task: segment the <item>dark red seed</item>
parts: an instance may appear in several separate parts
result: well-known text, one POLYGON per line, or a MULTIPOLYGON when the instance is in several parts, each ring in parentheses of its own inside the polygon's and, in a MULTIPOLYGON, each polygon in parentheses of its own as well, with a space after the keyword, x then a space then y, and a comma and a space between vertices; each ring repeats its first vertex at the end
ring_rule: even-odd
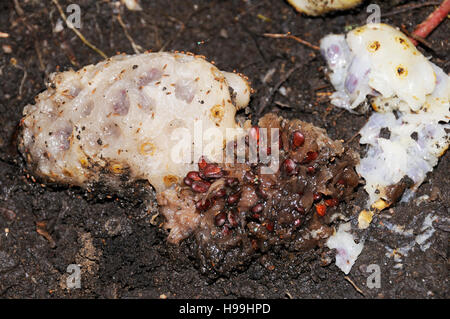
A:
POLYGON ((218 198, 222 198, 222 197, 226 196, 226 191, 223 187, 222 189, 220 189, 214 193, 214 197, 218 198))
POLYGON ((324 201, 326 205, 326 206, 333 207, 338 205, 339 204, 339 200, 335 198, 330 198, 332 199, 328 199, 324 200, 324 201))
POLYGON ((299 131, 294 131, 292 135, 292 146, 295 148, 297 148, 303 145, 305 140, 305 138, 303 134, 299 131))
POLYGON ((321 200, 322 196, 320 193, 314 193, 313 196, 314 201, 318 201, 321 200))
POLYGON ((200 174, 199 176, 199 172, 195 171, 190 171, 187 175, 187 177, 194 181, 200 181, 201 179, 200 174))
POLYGON ((257 204, 251 208, 251 212, 254 213, 258 213, 262 212, 264 208, 263 204, 259 203, 260 204, 257 204))
POLYGON ((271 155, 271 147, 269 147, 271 146, 267 147, 267 155, 266 153, 267 156, 271 155))
POLYGON ((229 177, 228 179, 227 177, 225 181, 227 186, 232 187, 237 186, 239 182, 237 178, 229 177))
POLYGON ((260 217, 260 214, 259 214, 256 213, 252 215, 252 218, 257 219, 261 218, 260 217))
POLYGON ((309 162, 314 161, 318 156, 318 152, 312 151, 314 152, 307 152, 306 157, 306 161, 309 162))
POLYGON ((193 182, 193 180, 187 177, 186 176, 183 180, 184 184, 188 186, 191 186, 193 182))
POLYGON ((226 221, 227 217, 225 212, 221 212, 215 216, 214 221, 215 225, 219 227, 224 225, 226 221))
POLYGON ((201 200, 197 201, 196 204, 195 203, 197 209, 201 211, 205 211, 206 210, 210 207, 211 203, 209 199, 204 200, 206 201, 201 200))
POLYGON ((283 168, 286 173, 290 175, 291 175, 295 174, 296 166, 295 162, 291 159, 286 159, 283 163, 283 168))
POLYGON ((228 216, 228 221, 230 226, 233 227, 237 227, 238 225, 238 217, 236 213, 237 212, 232 211, 230 213, 229 211, 227 218, 228 216))
POLYGON ((269 221, 265 223, 266 230, 267 229, 269 232, 273 232, 274 228, 274 226, 273 222, 269 221))
POLYGON ((194 181, 191 186, 191 187, 194 191, 199 193, 203 193, 207 192, 211 184, 209 182, 203 181, 194 181))
POLYGON ((299 226, 301 225, 301 219, 296 219, 294 222, 294 226, 298 227, 299 226))
POLYGON ((223 172, 221 168, 218 166, 214 164, 207 164, 203 170, 202 172, 205 177, 208 178, 219 178, 223 176, 223 172))
POLYGON ((205 168, 207 164, 208 164, 203 156, 202 156, 199 161, 198 164, 199 169, 201 170, 205 168))
POLYGON ((337 182, 337 184, 341 185, 345 185, 345 181, 343 179, 339 179, 337 182))
POLYGON ((314 174, 315 172, 315 168, 313 166, 309 166, 308 168, 307 166, 307 172, 310 174, 314 174))
POLYGON ((239 201, 241 195, 240 192, 238 192, 233 194, 232 194, 228 196, 227 201, 228 204, 233 204, 239 201))

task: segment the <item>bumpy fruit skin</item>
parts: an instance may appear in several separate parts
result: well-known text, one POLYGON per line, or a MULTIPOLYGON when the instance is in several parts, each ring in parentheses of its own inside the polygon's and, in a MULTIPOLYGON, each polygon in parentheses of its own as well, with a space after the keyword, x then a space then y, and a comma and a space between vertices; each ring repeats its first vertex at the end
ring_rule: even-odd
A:
MULTIPOLYGON (((163 53, 132 55, 118 55, 94 65, 89 65, 79 70, 52 74, 47 89, 36 97, 35 104, 29 104, 24 108, 19 139, 19 148, 32 172, 50 182, 80 186, 89 189, 100 183, 106 185, 113 190, 123 187, 124 181, 147 180, 158 192, 181 180, 196 164, 189 161, 180 161, 171 155, 176 147, 192 144, 190 140, 182 140, 190 135, 193 139, 195 125, 200 124, 203 132, 212 128, 220 130, 225 137, 225 129, 236 127, 235 116, 236 109, 247 106, 251 90, 245 78, 237 74, 223 72, 202 57, 181 53, 163 53)), ((218 147, 222 147, 221 141, 217 141, 218 147)))
POLYGON ((360 4, 363 0, 288 0, 289 3, 299 12, 312 16, 317 16, 328 13, 328 12, 338 10, 346 10, 355 7, 360 4))

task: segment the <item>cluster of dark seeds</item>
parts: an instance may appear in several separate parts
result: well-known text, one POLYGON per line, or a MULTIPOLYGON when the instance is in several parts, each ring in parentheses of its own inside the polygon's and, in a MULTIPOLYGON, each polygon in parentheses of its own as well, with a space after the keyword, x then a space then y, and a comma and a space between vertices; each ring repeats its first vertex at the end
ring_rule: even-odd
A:
MULTIPOLYGON (((194 193, 202 194, 207 193, 212 184, 218 179, 223 178, 224 182, 222 188, 216 190, 206 198, 203 198, 196 201, 196 207, 199 212, 205 212, 214 205, 217 200, 223 200, 224 204, 223 209, 215 213, 214 221, 214 225, 222 229, 222 234, 226 235, 231 233, 234 228, 252 222, 264 226, 269 233, 274 231, 275 227, 274 221, 270 220, 266 207, 270 204, 268 200, 268 192, 259 183, 257 174, 252 170, 256 170, 257 166, 249 166, 241 181, 234 177, 229 177, 229 172, 223 169, 217 164, 209 163, 202 157, 198 164, 199 171, 190 171, 183 180, 185 185, 190 187, 194 193), (253 187, 258 198, 257 203, 247 211, 243 212, 239 210, 238 205, 241 199, 242 187, 249 186, 253 187)), ((288 157, 283 160, 279 177, 287 179, 295 175, 299 174, 301 166, 306 166, 308 174, 315 174, 319 167, 318 163, 313 163, 319 156, 318 151, 307 152, 305 160, 299 163, 288 157)), ((326 207, 333 207, 338 205, 339 201, 337 198, 326 198, 319 193, 314 193, 313 197, 317 214, 320 216, 324 216, 326 212, 326 207)), ((306 212, 304 207, 297 205, 293 205, 294 212, 292 212, 294 219, 292 223, 292 227, 298 227, 303 223, 306 212)), ((299 131, 294 131, 290 137, 290 149, 295 150, 303 146, 305 139, 304 135, 299 131)), ((248 139, 252 138, 256 139, 259 146, 259 131, 257 127, 253 127, 250 131, 249 137, 245 138, 248 146, 248 139)), ((290 152, 282 152, 283 156, 288 156, 290 152)), ((304 195, 300 192, 298 194, 300 197, 304 195)))

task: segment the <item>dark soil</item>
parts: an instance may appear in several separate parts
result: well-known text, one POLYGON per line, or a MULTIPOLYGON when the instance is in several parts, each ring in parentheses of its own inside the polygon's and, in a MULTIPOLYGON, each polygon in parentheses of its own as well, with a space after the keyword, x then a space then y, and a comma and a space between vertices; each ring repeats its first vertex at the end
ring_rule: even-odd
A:
MULTIPOLYGON (((76 68, 103 60, 98 54, 88 47, 66 26, 62 32, 53 31, 60 16, 52 1, 22 0, 19 8, 11 1, 0 1, 0 31, 10 35, 0 39, 0 193, 0 298, 73 298, 86 297, 112 298, 159 297, 163 295, 170 298, 363 298, 347 279, 360 288, 366 298, 448 298, 448 249, 450 182, 449 152, 442 157, 439 164, 420 188, 416 197, 429 194, 429 200, 400 203, 375 217, 369 229, 358 234, 360 239, 365 239, 365 247, 347 278, 334 264, 322 261, 335 254, 326 248, 317 248, 301 254, 282 250, 273 250, 248 264, 245 269, 214 279, 201 274, 181 248, 165 243, 166 232, 151 224, 154 210, 147 209, 145 203, 134 203, 121 199, 88 199, 80 190, 42 186, 24 171, 14 143, 14 134, 24 106, 45 87, 45 78, 54 71, 76 68), (430 248, 424 251, 417 245, 399 260, 390 255, 391 249, 404 247, 419 234, 426 216, 436 216, 430 248), (81 264, 81 289, 66 289, 67 269, 69 264, 81 264), (370 273, 365 270, 370 263, 381 266, 381 288, 370 289, 366 283, 370 273), (412 230, 412 236, 393 231, 391 225, 400 225, 412 230)), ((298 14, 285 1, 141 1, 144 11, 132 12, 112 1, 83 1, 78 1, 81 8, 82 34, 109 56, 119 52, 135 53, 128 36, 145 49, 182 50, 204 55, 224 70, 236 70, 248 76, 256 92, 247 111, 255 120, 268 111, 274 111, 288 118, 296 117, 325 128, 332 138, 346 140, 356 151, 363 152, 355 135, 368 116, 354 115, 332 107, 325 93, 332 90, 324 74, 324 62, 317 52, 292 40, 265 38, 262 34, 290 32, 314 44, 329 32, 341 32, 353 26, 364 24, 367 17, 365 6, 343 13, 336 13, 320 18, 308 18, 298 14), (117 19, 117 14, 121 15, 127 34, 117 19), (273 69, 273 76, 262 80, 273 69)), ((428 39, 434 51, 424 49, 427 56, 434 56, 433 61, 448 72, 449 24, 446 20, 428 39)), ((383 17, 382 21, 412 30, 434 9, 430 5, 383 17)), ((339 207, 355 223, 367 196, 360 186, 355 200, 339 207)), ((382 15, 394 12, 407 1, 370 1, 380 4, 382 15)), ((61 1, 64 9, 71 1, 61 1)), ((413 4, 427 1, 408 1, 413 4)))

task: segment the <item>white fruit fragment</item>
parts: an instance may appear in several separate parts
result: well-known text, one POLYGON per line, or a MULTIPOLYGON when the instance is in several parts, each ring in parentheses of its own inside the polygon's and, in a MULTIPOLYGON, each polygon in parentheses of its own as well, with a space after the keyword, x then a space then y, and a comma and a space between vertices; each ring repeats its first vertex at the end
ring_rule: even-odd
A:
POLYGON ((396 97, 407 103, 412 110, 418 111, 425 102, 426 96, 434 91, 436 84, 436 75, 431 62, 421 54, 405 35, 396 29, 386 24, 369 24, 353 30, 346 35, 329 35, 321 40, 321 50, 332 72, 330 76, 337 91, 332 97, 332 103, 337 106, 348 109, 355 109, 369 94, 375 96, 380 95, 384 98, 396 97))
MULTIPOLYGON (((209 129, 219 130, 225 138, 227 128, 235 128, 236 100, 239 107, 244 107, 249 100, 250 88, 246 80, 239 75, 220 71, 217 67, 201 58, 191 54, 171 53, 146 53, 137 55, 118 55, 97 64, 87 66, 79 70, 52 74, 47 90, 37 96, 35 105, 27 105, 24 110, 20 147, 30 167, 36 174, 55 182, 86 187, 94 182, 102 182, 118 189, 123 181, 146 180, 159 192, 176 182, 189 171, 193 169, 198 158, 192 158, 184 162, 175 156, 177 148, 191 146, 196 126, 200 135, 209 129)), ((217 140, 217 147, 223 150, 223 140, 217 140)))
POLYGON ((321 15, 331 11, 340 10, 344 10, 352 8, 356 6, 362 2, 362 0, 302 0, 287 0, 298 12, 304 13, 308 15, 315 16, 321 15))
POLYGON ((360 132, 360 143, 369 145, 368 152, 356 168, 358 172, 366 181, 365 188, 370 197, 369 203, 374 208, 380 210, 390 205, 406 187, 413 191, 422 183, 426 176, 438 162, 438 158, 445 152, 449 145, 448 124, 450 117, 449 105, 450 83, 448 75, 422 55, 404 34, 392 27, 384 24, 370 24, 351 31, 346 35, 330 35, 321 40, 321 49, 331 71, 330 79, 336 91, 332 96, 332 104, 351 111, 366 101, 367 96, 371 96, 371 103, 375 112, 360 132))
POLYGON ((339 225, 338 231, 329 238, 326 243, 327 247, 331 249, 336 249, 336 266, 342 270, 345 274, 349 273, 353 265, 357 259, 362 250, 364 246, 363 242, 356 244, 352 234, 350 233, 351 227, 351 222, 339 225))
MULTIPOLYGON (((411 189, 415 190, 424 180, 426 176, 438 162, 439 157, 445 153, 449 144, 449 136, 446 130, 450 129, 450 124, 440 124, 440 120, 448 122, 450 116, 448 99, 446 103, 429 102, 429 107, 414 113, 396 112, 397 118, 393 112, 372 114, 367 123, 360 131, 361 138, 360 143, 369 145, 368 152, 356 167, 357 171, 366 181, 365 189, 370 197, 370 203, 374 204, 381 200, 389 203, 393 201, 391 194, 393 190, 393 186, 401 181, 404 176, 408 176, 412 181, 411 189), (383 137, 381 132, 389 130, 389 138, 383 137)), ((430 96, 428 100, 434 100, 430 96)), ((384 204, 381 208, 387 207, 384 204)))

